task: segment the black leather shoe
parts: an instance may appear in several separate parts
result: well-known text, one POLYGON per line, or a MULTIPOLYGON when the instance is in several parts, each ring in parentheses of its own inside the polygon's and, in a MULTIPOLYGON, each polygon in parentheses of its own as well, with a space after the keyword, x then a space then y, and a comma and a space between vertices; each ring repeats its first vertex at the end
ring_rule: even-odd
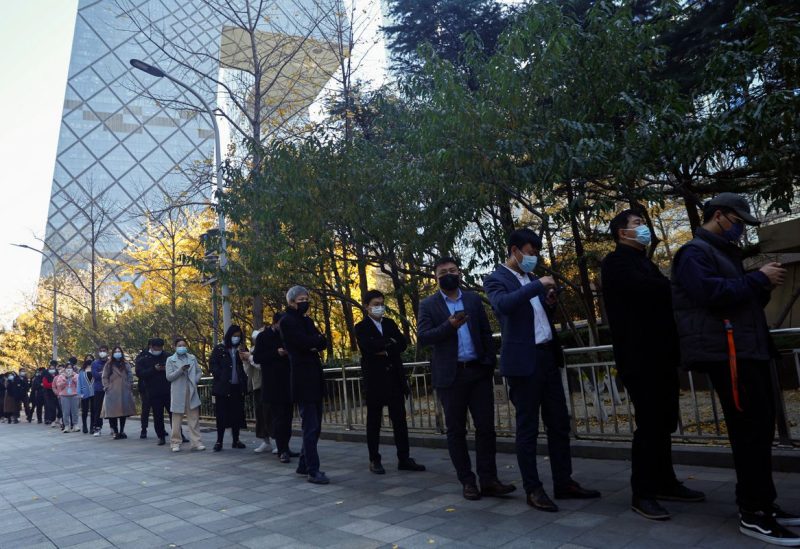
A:
POLYGON ((481 499, 481 495, 478 489, 476 484, 463 484, 463 496, 465 499, 473 501, 481 499))
POLYGON ((119 438, 123 439, 127 439, 128 438, 127 436, 124 432, 119 434, 119 438))
POLYGON ((575 481, 571 481, 568 485, 554 490, 554 495, 556 499, 592 499, 601 497, 600 492, 596 490, 586 489, 582 487, 575 481))
POLYGON ((483 496, 492 497, 505 496, 515 491, 516 487, 512 484, 503 484, 497 479, 495 479, 487 483, 481 483, 481 495, 483 496))
POLYGON ((221 442, 218 442, 214 444, 213 449, 214 452, 218 452, 221 451, 223 446, 221 442))
POLYGON ((290 460, 290 455, 288 452, 284 452, 279 455, 279 461, 282 463, 290 463, 291 459, 290 460))
POLYGON ((701 502, 705 500, 705 495, 703 492, 692 490, 684 486, 683 483, 678 482, 672 487, 657 494, 655 498, 659 500, 669 501, 692 502, 701 502))
POLYGON ((147 437, 147 432, 146 430, 142 430, 140 435, 140 439, 146 439, 147 437))
POLYGON ((232 448, 237 449, 245 449, 247 446, 243 443, 241 441, 237 440, 232 443, 232 448))
POLYGON ((165 437, 159 437, 159 441, 158 441, 157 445, 162 446, 166 444, 165 437))
POLYGON ((371 472, 375 474, 382 475, 386 473, 386 472, 380 461, 371 461, 369 467, 370 472, 371 472))
POLYGON ((426 466, 416 463, 414 459, 408 458, 403 460, 399 461, 398 466, 398 470, 421 472, 426 470, 426 466))
POLYGON ((295 471, 297 475, 303 476, 307 476, 308 475, 308 471, 306 467, 298 465, 298 466, 295 471))
POLYGON ((634 496, 632 500, 631 509, 637 513, 648 519, 661 521, 670 519, 671 516, 669 512, 660 505, 656 499, 642 498, 634 496))
POLYGON ((557 505, 551 500, 542 487, 539 487, 532 492, 527 494, 527 504, 535 509, 546 512, 557 512, 559 509, 557 505))

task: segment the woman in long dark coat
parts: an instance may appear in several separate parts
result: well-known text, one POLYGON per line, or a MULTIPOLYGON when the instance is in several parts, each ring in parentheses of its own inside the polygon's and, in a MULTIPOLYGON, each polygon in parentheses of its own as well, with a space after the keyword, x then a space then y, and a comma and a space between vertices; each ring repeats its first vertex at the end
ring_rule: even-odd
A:
POLYGON ((248 351, 246 347, 242 347, 242 329, 236 325, 231 325, 226 332, 223 342, 216 346, 212 351, 209 362, 213 377, 212 394, 214 398, 217 433, 217 441, 212 449, 217 452, 222 449, 224 434, 227 428, 231 428, 232 438, 232 448, 247 448, 239 439, 240 429, 246 427, 244 404, 244 398, 247 388, 247 378, 243 367, 242 354, 248 357, 248 351))
POLYGON ((102 381, 105 393, 102 410, 102 416, 108 419, 114 434, 112 438, 116 440, 128 438, 124 431, 127 417, 137 414, 132 390, 133 382, 133 375, 130 363, 126 361, 124 353, 121 347, 117 346, 113 350, 111 356, 106 363, 102 372, 102 381))

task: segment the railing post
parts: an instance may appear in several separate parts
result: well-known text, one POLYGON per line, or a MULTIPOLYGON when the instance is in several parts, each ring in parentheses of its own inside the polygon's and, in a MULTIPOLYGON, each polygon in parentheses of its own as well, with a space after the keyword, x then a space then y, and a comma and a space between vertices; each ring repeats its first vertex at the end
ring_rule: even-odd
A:
POLYGON ((347 383, 346 372, 346 365, 343 361, 341 369, 342 371, 342 379, 344 398, 344 402, 346 423, 345 430, 352 430, 352 418, 351 411, 349 403, 347 383))
POLYGON ((778 432, 779 446, 783 446, 792 447, 793 445, 783 395, 777 370, 777 363, 774 358, 769 362, 770 373, 772 380, 772 386, 775 403, 776 421, 778 432))

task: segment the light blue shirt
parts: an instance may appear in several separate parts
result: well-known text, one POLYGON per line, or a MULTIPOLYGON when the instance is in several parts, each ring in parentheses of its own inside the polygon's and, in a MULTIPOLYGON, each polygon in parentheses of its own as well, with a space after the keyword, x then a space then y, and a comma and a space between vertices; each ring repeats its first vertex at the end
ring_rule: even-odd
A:
MULTIPOLYGON (((465 322, 462 326, 458 328, 457 334, 458 338, 458 362, 467 362, 477 360, 478 356, 469 330, 468 322, 465 322)), ((457 312, 464 310, 463 298, 461 290, 459 288, 457 300, 452 300, 440 290, 442 296, 449 311, 451 316, 457 312)))

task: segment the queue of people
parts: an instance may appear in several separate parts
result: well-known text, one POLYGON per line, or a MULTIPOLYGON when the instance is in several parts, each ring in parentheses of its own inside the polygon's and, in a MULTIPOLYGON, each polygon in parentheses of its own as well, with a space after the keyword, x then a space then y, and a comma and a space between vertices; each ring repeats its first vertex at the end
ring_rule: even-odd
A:
MULTIPOLYGON (((610 233, 617 246, 602 262, 601 277, 618 372, 634 405, 636 427, 632 443, 631 510, 651 520, 668 520, 671 515, 661 501, 703 502, 706 494, 683 485, 673 469, 671 439, 679 421, 679 366, 709 374, 725 415, 737 477, 736 497, 742 534, 776 545, 800 547, 800 537, 785 526, 800 526, 800 517, 778 507, 771 463, 775 416, 769 361, 776 356, 763 311, 773 289, 783 283, 787 272, 776 262, 745 273, 739 243, 746 225, 758 225, 743 197, 725 192, 704 205, 703 224, 675 256, 669 279, 646 254, 652 237, 642 212, 625 209, 611 220, 610 233)), ((320 355, 329 343, 309 316, 310 292, 300 285, 286 292, 287 309, 275 315, 270 326, 254 331, 248 348, 241 326, 231 325, 209 357, 217 438, 212 450, 222 452, 226 430, 231 430, 231 449, 244 449, 239 433, 246 427, 245 395, 254 394, 257 453, 273 452, 285 464, 298 457, 296 472, 314 484, 329 484, 317 448, 322 426, 324 380, 320 355), (302 444, 299 454, 290 450, 294 405, 300 413, 302 444)), ((516 414, 516 453, 527 504, 544 513, 559 511, 540 478, 537 465, 539 424, 544 423, 555 500, 601 498, 600 491, 582 486, 572 476, 570 422, 562 378, 563 354, 552 318, 559 289, 553 275, 535 276, 543 241, 535 231, 521 228, 508 235, 506 260, 484 279, 484 288, 501 330, 499 374, 505 378, 516 414)), ((125 439, 126 418, 136 413, 133 394, 134 370, 140 381, 143 405, 141 438, 146 438, 150 409, 159 445, 166 445, 165 413, 171 415, 170 450, 177 453, 187 441, 193 451, 205 451, 199 432, 201 370, 184 337, 174 339, 175 352, 167 357, 162 339, 154 337, 132 363, 120 347, 99 347, 97 359, 87 354, 79 370, 74 356, 63 366, 54 361, 28 379, 26 371, 3 374, 0 385, 4 421, 17 424, 23 410, 28 421, 56 425, 63 431, 102 435, 103 419, 108 421, 114 440, 125 439), (190 436, 186 440, 180 427, 185 418, 190 436)), ((488 317, 480 296, 463 288, 458 260, 443 256, 433 266, 439 290, 421 301, 417 317, 417 345, 431 349, 431 380, 444 412, 448 451, 465 500, 509 496, 517 487, 500 479, 497 471, 494 392, 497 354, 488 317), (475 468, 467 444, 468 413, 474 426, 475 468)), ((411 457, 404 399, 410 392, 401 357, 409 342, 387 315, 382 292, 370 289, 363 297, 364 318, 355 327, 366 397, 368 471, 381 476, 387 473, 378 445, 384 408, 389 408, 399 471, 425 472, 426 468, 411 457)))

